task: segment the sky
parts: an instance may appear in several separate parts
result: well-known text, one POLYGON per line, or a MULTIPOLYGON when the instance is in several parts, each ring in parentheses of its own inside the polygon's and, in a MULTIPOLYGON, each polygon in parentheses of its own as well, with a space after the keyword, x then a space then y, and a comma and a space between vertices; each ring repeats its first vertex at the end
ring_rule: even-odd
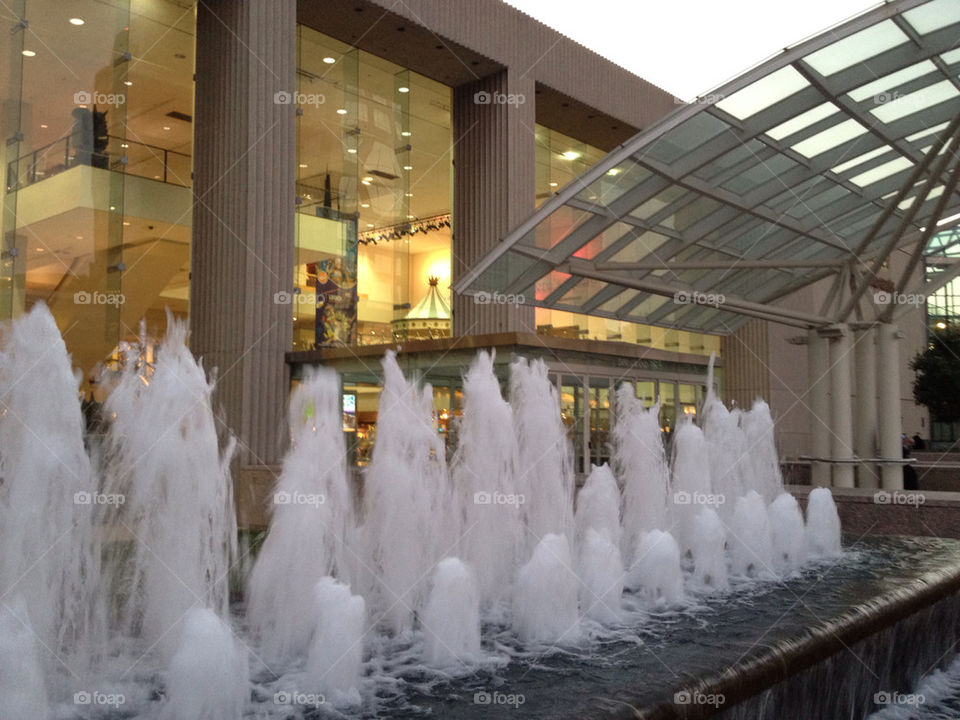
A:
POLYGON ((506 2, 685 101, 694 99, 785 48, 878 4, 875 0, 638 0, 505 0, 506 2))

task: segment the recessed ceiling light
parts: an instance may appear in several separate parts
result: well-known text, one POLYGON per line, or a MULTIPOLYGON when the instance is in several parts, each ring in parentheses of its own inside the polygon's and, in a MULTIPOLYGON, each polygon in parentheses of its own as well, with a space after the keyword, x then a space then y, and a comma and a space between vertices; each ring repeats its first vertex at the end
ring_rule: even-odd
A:
POLYGON ((405 86, 402 86, 398 88, 398 92, 403 93, 407 93, 409 92, 409 88, 405 86))
POLYGON ((22 55, 26 57, 34 57, 36 54, 36 52, 31 50, 26 50, 26 49, 22 51, 22 55))
POLYGON ((171 129, 170 126, 163 126, 163 130, 168 131, 171 129))
POLYGON ((404 170, 409 171, 413 169, 414 168, 410 165, 404 165, 403 168, 404 170))
POLYGON ((129 147, 128 143, 121 143, 121 148, 127 148, 129 147))
POLYGON ((323 62, 326 64, 334 64, 336 61, 336 59, 332 57, 328 56, 323 58, 323 62))
POLYGON ((413 193, 409 192, 408 192, 404 194, 406 195, 404 196, 409 197, 413 197, 413 193))
POLYGON ((369 203, 362 203, 361 206, 363 208, 368 208, 370 207, 369 203))
POLYGON ((39 126, 43 129, 47 129, 48 127, 48 125, 46 124, 42 124, 39 126))
POLYGON ((401 134, 404 137, 409 137, 411 136, 411 132, 409 131, 402 131, 401 134))
POLYGON ((45 252, 45 249, 40 247, 36 247, 36 252, 41 253, 45 252))
POLYGON ((558 183, 556 182, 550 182, 549 185, 551 187, 557 187, 558 185, 558 183))
POLYGON ((130 226, 131 223, 128 221, 124 221, 123 224, 123 226, 130 226))
POLYGON ((361 180, 362 184, 366 185, 370 185, 372 182, 372 178, 368 177, 366 177, 361 180))
POLYGON ((936 323, 936 327, 939 329, 946 329, 947 326, 945 322, 941 321, 936 323))
POLYGON ((354 148, 348 148, 346 153, 355 154, 357 153, 357 150, 354 148))
POLYGON ((308 167, 308 165, 303 163, 299 163, 299 168, 304 169, 308 167))
POLYGON ((128 80, 126 81, 124 81, 124 85, 128 86, 128 87, 133 85, 133 82, 128 80))
POLYGON ((581 153, 572 150, 562 153, 562 157, 568 160, 575 160, 581 157, 581 153))
POLYGON ((82 240, 83 238, 83 236, 82 235, 78 235, 74 237, 76 238, 74 239, 78 240, 82 240))
POLYGON ((347 114, 347 110, 343 108, 338 108, 336 111, 336 113, 340 115, 344 115, 347 114))
POLYGON ((407 218, 408 219, 413 219, 416 217, 413 215, 409 215, 408 213, 407 218))
POLYGON ((607 173, 608 175, 613 176, 619 175, 621 171, 619 168, 611 168, 607 173))
POLYGON ((85 22, 82 18, 76 17, 69 19, 69 23, 75 26, 81 26, 85 24, 85 22))
POLYGON ((366 227, 367 226, 369 228, 373 228, 374 226, 374 224, 372 223, 367 223, 366 227))

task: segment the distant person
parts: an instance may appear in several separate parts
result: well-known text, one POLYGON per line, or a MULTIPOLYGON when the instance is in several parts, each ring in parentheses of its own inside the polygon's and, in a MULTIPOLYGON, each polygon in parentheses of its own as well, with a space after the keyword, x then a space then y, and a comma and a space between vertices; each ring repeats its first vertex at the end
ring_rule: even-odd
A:
POLYGON ((89 109, 78 107, 73 109, 72 114, 74 121, 70 141, 74 154, 74 164, 87 165, 91 164, 94 147, 94 131, 93 114, 89 109))
POLYGON ((913 437, 913 448, 916 450, 926 450, 926 444, 922 437, 917 432, 913 437))
MULTIPOLYGON (((907 490, 914 491, 918 490, 918 476, 912 464, 904 464, 903 469, 903 475, 904 489, 907 490)), ((904 445, 902 455, 904 459, 909 459, 911 455, 911 451, 908 445, 904 445)))

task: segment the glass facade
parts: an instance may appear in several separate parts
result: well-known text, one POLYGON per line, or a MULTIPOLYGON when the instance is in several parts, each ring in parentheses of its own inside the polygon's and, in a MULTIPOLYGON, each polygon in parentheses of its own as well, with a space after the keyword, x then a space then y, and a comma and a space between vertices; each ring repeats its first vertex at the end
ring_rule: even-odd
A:
MULTIPOLYGON (((0 37, 4 186, 0 320, 18 316, 39 301, 49 305, 83 380, 83 393, 101 401, 97 368, 119 363, 119 346, 144 332, 152 338, 165 333, 168 311, 180 319, 189 317, 196 4, 187 0, 18 0, 0 8, 10 32, 0 37)), ((290 297, 294 351, 330 345, 363 345, 450 335, 453 151, 451 88, 304 26, 298 26, 296 97, 277 99, 297 106, 295 262, 290 297)), ((597 371, 554 375, 580 469, 608 460, 614 386, 624 376, 597 371)), ((718 338, 537 308, 538 333, 567 337, 617 341, 703 354, 719 349, 718 338)), ((540 203, 604 156, 601 150, 541 126, 536 127, 536 194, 540 203)), ((375 436, 380 389, 373 371, 363 376, 344 373, 344 426, 355 465, 367 464, 375 436)), ((462 401, 459 370, 432 379, 436 428, 453 448, 462 401)), ((678 412, 695 410, 697 389, 671 381, 633 377, 649 399, 661 396, 663 429, 671 430, 678 412)), ((582 252, 593 255, 619 236, 617 226, 582 252)), ((585 202, 596 189, 608 198, 619 186, 614 176, 601 187, 584 189, 585 202)), ((557 276, 537 292, 555 292, 565 279, 557 276)), ((563 222, 573 225, 581 220, 573 214, 563 222)))
POLYGON ((305 350, 324 345, 389 343, 396 339, 403 320, 430 294, 430 278, 436 278, 436 290, 447 309, 447 325, 433 328, 434 335, 449 335, 452 171, 451 88, 302 26, 298 33, 298 84, 299 96, 297 178, 298 201, 294 306, 294 350, 305 350))
POLYGON ((191 176, 195 15, 193 4, 175 0, 21 0, 0 6, 4 27, 14 29, 0 37, 0 72, 5 183, 0 290, 0 320, 18 316, 39 301, 46 303, 57 321, 75 365, 83 371, 83 392, 96 395, 96 367, 116 362, 119 342, 137 337, 142 318, 151 336, 164 333, 167 310, 179 318, 188 315, 191 214, 191 176))
MULTIPOLYGON (((927 247, 925 261, 925 281, 934 283, 942 273, 951 269, 954 264, 960 261, 960 229, 954 228, 933 235, 927 247)), ((960 279, 954 278, 937 291, 929 295, 926 300, 926 318, 928 331, 945 328, 949 325, 960 323, 960 279)), ((931 419, 930 433, 932 442, 948 445, 953 444, 960 436, 960 423, 945 423, 931 419)))
MULTIPOLYGON (((541 334, 583 339, 626 342, 660 349, 705 355, 720 354, 720 337, 546 308, 536 307, 535 314, 537 332, 541 334)), ((606 155, 599 149, 541 125, 536 125, 536 198, 538 206, 606 155)), ((596 293, 600 284, 584 279, 565 292, 562 286, 570 280, 570 275, 554 271, 539 282, 535 288, 540 301, 560 291, 563 303, 577 306, 596 293)), ((564 205, 550 216, 549 227, 538 228, 537 247, 552 247, 552 238, 561 238, 589 216, 564 205)), ((578 199, 588 202, 596 201, 601 194, 604 201, 609 202, 623 189, 628 189, 633 178, 619 177, 621 173, 612 171, 598 185, 584 188, 578 199)), ((616 223, 574 255, 590 260, 630 229, 624 223, 616 223)), ((654 238, 647 238, 646 248, 655 249, 654 238)), ((616 299, 618 307, 624 305, 624 297, 616 299)))

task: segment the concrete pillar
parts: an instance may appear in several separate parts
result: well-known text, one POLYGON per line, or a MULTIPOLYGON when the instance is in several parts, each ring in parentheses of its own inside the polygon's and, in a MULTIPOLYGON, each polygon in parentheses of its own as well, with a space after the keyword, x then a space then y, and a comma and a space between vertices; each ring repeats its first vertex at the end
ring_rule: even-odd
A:
MULTIPOLYGON (((811 454, 815 458, 826 458, 830 456, 829 412, 829 341, 814 330, 808 332, 808 370, 811 454)), ((830 486, 830 466, 826 463, 814 460, 811 465, 811 481, 814 486, 830 486)))
MULTIPOLYGON (((853 336, 848 326, 840 325, 840 334, 830 339, 830 402, 831 452, 833 460, 852 460, 854 456, 852 379, 853 351, 853 336)), ((855 467, 852 463, 834 464, 832 471, 833 487, 854 488, 855 467)))
MULTIPOLYGON (((514 69, 507 69, 453 89, 454 180, 452 269, 454 282, 476 263, 514 227, 529 216, 535 210, 535 85, 531 74, 524 76, 514 69)), ((472 296, 455 296, 453 311, 454 335, 535 331, 533 306, 499 302, 477 304, 472 296)), ((501 264, 503 285, 507 284, 510 268, 501 264)))
MULTIPOLYGON (((855 434, 855 450, 858 457, 863 458, 876 457, 877 449, 877 432, 876 363, 875 332, 871 329, 856 331, 854 352, 855 362, 856 401, 854 414, 855 434)), ((875 488, 879 486, 878 467, 873 463, 863 463, 857 466, 857 487, 875 488)))
MULTIPOLYGON (((899 344, 900 334, 894 324, 881 324, 877 329, 877 379, 879 395, 878 400, 878 430, 880 457, 887 459, 902 459, 902 441, 899 363, 899 344)), ((883 464, 881 468, 881 481, 883 489, 894 490, 903 489, 903 474, 901 464, 883 464)))
POLYGON ((282 453, 289 382, 284 353, 292 348, 292 305, 274 302, 277 291, 291 291, 293 281, 296 138, 296 105, 277 102, 278 93, 296 93, 296 0, 209 0, 197 6, 197 31, 193 233, 191 252, 191 348, 208 369, 217 368, 218 382, 214 402, 238 441, 238 459, 240 466, 277 464, 282 453))

